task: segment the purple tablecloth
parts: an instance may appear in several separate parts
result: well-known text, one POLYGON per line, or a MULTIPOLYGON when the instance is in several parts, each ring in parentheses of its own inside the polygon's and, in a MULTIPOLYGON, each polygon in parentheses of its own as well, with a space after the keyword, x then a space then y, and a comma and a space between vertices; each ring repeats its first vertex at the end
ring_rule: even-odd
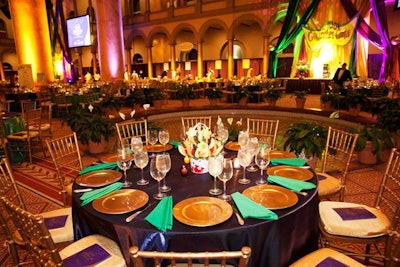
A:
MULTIPOLYGON (((129 247, 136 245, 143 249, 156 249, 174 251, 203 251, 238 250, 245 245, 251 247, 252 253, 249 266, 258 267, 262 266, 277 267, 286 266, 308 253, 317 249, 318 245, 318 198, 317 189, 308 191, 308 196, 299 196, 297 204, 290 208, 274 211, 279 215, 279 220, 275 221, 252 219, 246 219, 243 226, 239 225, 234 215, 226 221, 218 225, 209 227, 196 227, 185 225, 174 219, 173 224, 173 229, 164 233, 158 231, 143 219, 150 213, 152 208, 145 211, 128 224, 124 219, 133 212, 121 215, 115 215, 103 214, 94 210, 91 204, 80 208, 80 194, 73 194, 73 210, 75 233, 76 239, 95 233, 102 234, 118 242, 128 263, 131 264, 129 257, 129 247)), ((167 194, 173 196, 173 205, 177 204, 181 200, 196 196, 209 196, 208 191, 212 186, 213 178, 208 174, 191 174, 184 176, 180 176, 180 169, 183 163, 183 158, 175 149, 170 151, 173 168, 167 175, 167 184, 172 185, 172 190, 167 194)), ((134 183, 133 187, 147 192, 151 203, 153 194, 157 192, 157 182, 150 177, 148 165, 144 171, 145 177, 150 178, 150 184, 145 186, 137 186, 136 182, 140 177, 140 170, 136 168, 131 169, 128 176, 134 183)), ((227 193, 241 192, 248 187, 256 185, 254 181, 260 177, 260 171, 252 173, 246 171, 246 176, 252 179, 252 183, 248 185, 241 185, 236 181, 243 175, 240 169, 227 184, 227 193)), ((237 152, 229 152, 227 156, 234 156, 237 152)), ((317 183, 315 174, 311 182, 317 183)), ((75 183, 74 188, 80 188, 75 183)))

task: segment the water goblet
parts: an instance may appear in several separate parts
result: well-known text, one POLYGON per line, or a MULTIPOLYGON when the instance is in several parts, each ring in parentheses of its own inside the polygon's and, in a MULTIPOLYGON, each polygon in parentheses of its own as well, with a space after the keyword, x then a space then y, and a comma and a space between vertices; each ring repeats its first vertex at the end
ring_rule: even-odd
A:
POLYGON ((218 195, 222 193, 222 190, 218 188, 217 187, 217 177, 221 174, 223 165, 223 155, 219 154, 218 156, 213 156, 209 157, 208 164, 208 170, 210 175, 214 177, 213 189, 212 187, 209 191, 209 193, 212 195, 218 195))
POLYGON ((249 133, 246 131, 240 131, 238 135, 238 142, 240 146, 241 150, 243 148, 246 148, 248 144, 249 140, 249 133))
MULTIPOLYGON (((163 152, 165 153, 157 154, 156 157, 156 166, 158 170, 164 172, 166 177, 166 175, 169 171, 171 168, 171 159, 169 153, 163 152)), ((161 187, 161 192, 167 192, 171 190, 171 186, 169 186, 166 184, 166 180, 164 176, 163 184, 161 187)))
MULTIPOLYGON (((229 137, 229 132, 227 128, 223 127, 218 127, 217 130, 217 137, 216 135, 217 140, 219 140, 222 144, 223 146, 226 143, 229 137)), ((223 149, 221 153, 224 154, 225 152, 224 153, 223 149)))
POLYGON ((165 197, 166 195, 165 193, 161 192, 161 180, 165 177, 166 173, 158 170, 156 164, 156 158, 152 158, 150 162, 150 176, 158 182, 158 193, 154 194, 153 197, 155 199, 159 200, 165 197))
POLYGON ((127 179, 127 175, 126 173, 128 169, 130 169, 132 162, 132 156, 128 148, 117 149, 117 165, 124 173, 124 179, 123 186, 124 188, 129 187, 132 185, 132 182, 128 181, 127 179))
POLYGON ((143 150, 143 143, 141 137, 132 137, 131 140, 131 148, 133 152, 133 153, 137 154, 136 153, 143 150))
MULTIPOLYGON (((154 146, 158 141, 158 131, 155 129, 150 129, 148 132, 148 141, 151 146, 154 147, 154 146)), ((154 151, 151 156, 151 158, 155 157, 154 151)))
POLYGON ((261 174, 260 179, 255 182, 259 185, 267 183, 265 182, 267 181, 263 179, 263 172, 268 166, 270 162, 270 156, 269 151, 270 153, 270 148, 266 146, 261 146, 256 156, 255 157, 255 161, 261 171, 261 174))
POLYGON ((166 145, 169 141, 169 132, 166 130, 163 130, 159 131, 159 142, 163 145, 164 149, 163 149, 165 152, 165 147, 166 145))
POLYGON ((252 156, 252 160, 250 165, 247 169, 247 171, 251 172, 255 172, 258 170, 256 166, 258 166, 253 163, 253 157, 254 159, 257 154, 259 149, 259 142, 257 137, 252 137, 249 139, 248 148, 250 149, 252 156))
POLYGON ((252 154, 250 150, 245 148, 246 149, 241 149, 243 148, 239 149, 237 157, 240 165, 243 167, 243 177, 238 180, 239 183, 242 184, 246 184, 250 183, 250 180, 245 176, 247 166, 251 163, 252 158, 252 154))
POLYGON ((226 182, 230 180, 233 176, 233 165, 232 160, 228 158, 224 158, 223 162, 223 166, 221 174, 217 177, 223 182, 223 193, 218 197, 226 201, 230 201, 232 198, 231 196, 226 194, 226 182))
POLYGON ((148 180, 144 178, 143 171, 143 170, 147 165, 149 161, 148 153, 147 152, 142 150, 143 151, 136 152, 134 157, 134 161, 136 166, 141 169, 141 179, 137 181, 137 184, 140 185, 146 185, 150 182, 148 180))

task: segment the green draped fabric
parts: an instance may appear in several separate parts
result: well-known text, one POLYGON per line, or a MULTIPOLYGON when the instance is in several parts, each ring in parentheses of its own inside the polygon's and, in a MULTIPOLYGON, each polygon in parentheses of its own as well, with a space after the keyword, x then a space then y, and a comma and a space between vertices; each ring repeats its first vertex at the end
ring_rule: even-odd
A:
POLYGON ((321 0, 312 0, 312 2, 303 15, 292 30, 292 26, 297 16, 299 4, 301 0, 294 0, 289 2, 289 4, 287 12, 280 34, 276 47, 270 52, 269 58, 269 62, 268 77, 276 77, 277 66, 278 62, 278 54, 290 45, 299 33, 301 33, 303 27, 308 21, 317 8, 321 0))

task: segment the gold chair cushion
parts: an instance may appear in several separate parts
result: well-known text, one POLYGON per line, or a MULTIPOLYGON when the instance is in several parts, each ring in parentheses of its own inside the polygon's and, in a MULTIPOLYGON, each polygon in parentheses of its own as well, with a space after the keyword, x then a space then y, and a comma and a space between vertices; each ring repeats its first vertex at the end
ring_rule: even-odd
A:
POLYGON ((325 178, 318 181, 318 193, 319 197, 328 196, 336 193, 340 191, 340 185, 341 187, 340 180, 332 176, 325 173, 317 173, 318 176, 324 176, 325 178))
POLYGON ((75 254, 95 244, 99 245, 107 251, 111 255, 101 262, 97 263, 95 267, 125 267, 126 263, 124 259, 120 249, 117 243, 110 239, 106 237, 99 235, 90 235, 79 240, 66 247, 59 252, 62 259, 66 259, 66 258, 75 254))
MULTIPOLYGON (((28 132, 26 131, 21 131, 16 133, 15 133, 7 136, 7 139, 9 139, 17 141, 23 141, 27 139, 28 137, 28 132)), ((39 132, 35 131, 29 131, 29 134, 30 138, 33 138, 38 136, 39 134, 39 132)))
POLYGON ((364 267, 366 266, 344 254, 329 248, 321 248, 303 257, 289 266, 290 267, 312 267, 316 266, 327 258, 331 258, 341 263, 342 263, 346 266, 359 267, 364 267))
POLYGON ((64 226, 60 228, 50 229, 49 230, 50 233, 54 242, 57 243, 69 242, 74 240, 73 222, 72 217, 72 211, 71 207, 67 207, 69 208, 62 208, 47 212, 41 213, 41 215, 45 218, 53 218, 55 217, 67 215, 68 217, 64 226))
POLYGON ((390 221, 380 210, 364 205, 354 203, 331 201, 321 201, 319 205, 320 220, 325 230, 329 233, 335 235, 356 237, 367 238, 381 236, 387 233, 390 226, 390 221), (363 208, 374 214, 376 218, 349 220, 343 220, 341 216, 334 210, 336 208, 363 208))

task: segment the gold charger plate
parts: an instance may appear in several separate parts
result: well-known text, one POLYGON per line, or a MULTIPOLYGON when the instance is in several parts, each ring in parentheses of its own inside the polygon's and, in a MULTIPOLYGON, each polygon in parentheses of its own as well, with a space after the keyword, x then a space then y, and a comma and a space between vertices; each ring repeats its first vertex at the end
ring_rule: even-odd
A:
POLYGON ((272 159, 289 158, 295 158, 297 157, 294 153, 285 151, 277 150, 274 150, 270 151, 270 158, 272 159))
POLYGON ((93 208, 99 212, 109 214, 121 214, 129 212, 140 208, 144 206, 148 202, 149 198, 148 194, 143 191, 135 189, 122 189, 113 192, 107 195, 100 198, 94 200, 92 203, 93 208))
POLYGON ((144 148, 147 152, 151 152, 154 153, 168 151, 172 149, 174 147, 170 144, 166 144, 164 150, 164 146, 161 144, 157 144, 153 145, 145 145, 144 148))
POLYGON ((122 175, 123 174, 119 172, 114 170, 97 170, 99 171, 94 171, 81 175, 76 178, 76 182, 78 185, 90 187, 100 187, 108 185, 113 183, 121 179, 122 175))
POLYGON ((173 209, 173 214, 176 219, 182 223, 192 226, 203 227, 211 226, 219 224, 227 220, 232 216, 233 210, 231 206, 226 202, 220 199, 213 197, 193 197, 184 200, 176 204, 173 209))
POLYGON ((255 202, 260 204, 265 207, 272 210, 288 208, 295 205, 298 201, 298 196, 293 192, 285 188, 279 186, 273 185, 259 185, 257 186, 249 187, 243 191, 243 195, 244 195, 255 202))
POLYGON ((110 155, 105 155, 100 158, 100 160, 102 163, 106 163, 115 162, 117 161, 117 154, 108 154, 110 155))
POLYGON ((276 166, 268 168, 267 173, 269 175, 275 175, 293 179, 304 181, 310 180, 313 176, 313 174, 310 170, 298 167, 292 166, 283 165, 279 166, 276 166))
POLYGON ((240 147, 240 144, 237 142, 235 142, 231 141, 227 143, 224 145, 224 149, 225 148, 232 151, 239 151, 240 147))

